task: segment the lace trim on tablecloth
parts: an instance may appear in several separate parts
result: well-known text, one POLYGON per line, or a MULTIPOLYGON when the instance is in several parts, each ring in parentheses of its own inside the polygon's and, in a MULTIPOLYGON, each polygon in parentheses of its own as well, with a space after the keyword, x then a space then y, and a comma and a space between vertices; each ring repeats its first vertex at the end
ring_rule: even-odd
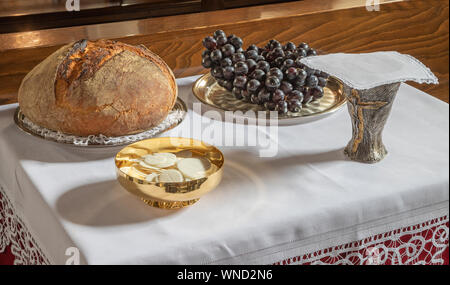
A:
MULTIPOLYGON (((275 263, 275 265, 300 264, 352 264, 356 265, 371 264, 431 264, 438 265, 448 263, 449 233, 449 219, 447 215, 442 217, 433 219, 426 222, 383 233, 361 240, 323 249, 310 253, 285 259, 275 263)), ((13 205, 6 195, 4 189, 0 185, 0 253, 5 252, 6 247, 10 245, 12 254, 15 258, 14 264, 21 265, 29 265, 50 264, 48 259, 40 248, 20 217, 16 215, 13 205)))
POLYGON ((274 263, 274 265, 315 265, 322 264, 345 265, 367 265, 371 264, 384 265, 437 265, 448 264, 449 232, 449 220, 448 215, 419 224, 379 234, 362 240, 349 243, 320 250, 310 253, 285 259, 274 263))
POLYGON ((0 186, 0 253, 5 252, 6 248, 10 246, 12 255, 14 256, 14 265, 41 265, 50 264, 49 260, 44 254, 27 228, 21 218, 17 216, 12 203, 8 198, 2 186, 0 186))

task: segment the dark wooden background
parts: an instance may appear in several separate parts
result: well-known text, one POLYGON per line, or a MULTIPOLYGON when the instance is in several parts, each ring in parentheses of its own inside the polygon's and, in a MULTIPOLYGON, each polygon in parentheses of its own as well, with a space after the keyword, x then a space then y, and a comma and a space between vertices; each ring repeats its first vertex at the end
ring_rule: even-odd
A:
POLYGON ((268 40, 274 38, 280 41, 308 42, 313 47, 326 53, 343 52, 367 52, 389 50, 394 50, 412 55, 420 60, 438 76, 440 84, 436 86, 413 85, 448 103, 449 97, 449 20, 449 2, 444 0, 381 0, 380 11, 366 11, 365 0, 305 0, 301 1, 234 9, 163 17, 124 22, 4 34, 0 34, 0 104, 17 102, 17 90, 23 77, 38 63, 62 45, 81 38, 95 39, 102 38, 111 38, 134 44, 144 44, 162 57, 174 71, 177 78, 206 72, 200 65, 202 48, 201 40, 219 28, 242 37, 246 46, 252 43, 262 45, 268 40))
POLYGON ((71 12, 66 10, 66 0, 0 0, 0 33, 6 33, 55 28, 104 23, 154 17, 159 17, 217 10, 222 9, 227 9, 293 1, 294 0, 80 0, 80 10, 76 12, 71 12))

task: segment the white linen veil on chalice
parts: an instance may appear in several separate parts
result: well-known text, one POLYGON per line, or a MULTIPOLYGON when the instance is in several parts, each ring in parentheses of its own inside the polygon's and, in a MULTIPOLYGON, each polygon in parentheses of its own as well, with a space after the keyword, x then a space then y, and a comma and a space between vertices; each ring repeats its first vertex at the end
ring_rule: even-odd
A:
POLYGON ((309 57, 302 59, 302 63, 311 68, 325 72, 341 80, 344 85, 344 93, 348 100, 348 108, 352 122, 352 137, 344 151, 347 156, 353 160, 368 163, 374 163, 380 161, 386 156, 387 152, 382 140, 382 133, 401 82, 411 81, 429 84, 438 84, 438 79, 429 69, 414 57, 396 52, 379 52, 359 54, 350 54, 340 53, 309 57))

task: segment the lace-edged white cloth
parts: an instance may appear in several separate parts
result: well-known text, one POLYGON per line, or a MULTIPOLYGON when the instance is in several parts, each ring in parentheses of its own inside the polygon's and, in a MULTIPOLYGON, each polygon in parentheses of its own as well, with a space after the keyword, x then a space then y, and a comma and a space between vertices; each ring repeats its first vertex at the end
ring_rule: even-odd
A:
POLYGON ((357 241, 332 247, 319 250, 314 252, 285 259, 273 264, 278 265, 296 264, 300 265, 406 265, 443 265, 446 261, 444 257, 445 253, 449 246, 449 219, 447 215, 442 217, 432 219, 422 223, 397 229, 357 241))
POLYGON ((4 252, 9 245, 11 253, 14 257, 14 265, 43 265, 50 264, 50 262, 37 243, 23 221, 17 214, 12 203, 8 198, 2 186, 0 184, 0 253, 4 252))
POLYGON ((151 129, 137 134, 114 137, 109 137, 101 134, 99 135, 92 135, 84 137, 66 134, 58 131, 54 131, 38 125, 34 123, 23 115, 19 109, 16 115, 16 123, 24 130, 40 137, 60 143, 72 144, 76 146, 101 145, 108 146, 114 146, 127 144, 154 137, 155 136, 177 125, 182 121, 186 113, 186 111, 182 109, 173 109, 161 123, 155 127, 151 129))
MULTIPOLYGON (((449 229, 448 224, 448 215, 440 218, 435 218, 422 223, 378 234, 365 239, 320 250, 302 255, 289 258, 273 263, 277 265, 298 264, 407 264, 445 264, 444 253, 448 248, 449 229)), ((22 220, 17 214, 4 189, 0 185, 0 253, 4 252, 9 245, 14 259, 14 264, 21 265, 51 264, 22 220)))
POLYGON ((393 51, 388 51, 384 52, 379 52, 355 54, 339 53, 306 57, 300 60, 307 67, 325 72, 339 79, 353 89, 362 90, 373 88, 382 85, 400 82, 413 81, 419 83, 434 84, 438 84, 438 79, 425 65, 415 58, 409 55, 403 54, 393 51))

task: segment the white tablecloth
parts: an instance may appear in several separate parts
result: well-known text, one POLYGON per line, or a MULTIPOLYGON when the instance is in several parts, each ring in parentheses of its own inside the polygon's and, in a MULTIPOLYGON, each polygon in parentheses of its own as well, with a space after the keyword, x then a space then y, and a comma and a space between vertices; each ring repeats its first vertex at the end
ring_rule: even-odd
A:
MULTIPOLYGON (((351 137, 351 123, 346 108, 322 120, 302 125, 279 127, 278 152, 275 157, 260 157, 258 146, 237 147, 219 146, 226 158, 223 180, 217 188, 191 207, 175 211, 152 208, 122 189, 115 178, 113 157, 119 149, 84 149, 53 143, 25 134, 13 124, 14 105, 0 106, 0 181, 13 205, 51 262, 64 264, 67 258, 65 254, 67 247, 77 247, 82 255, 82 262, 92 264, 132 264, 264 263, 270 263, 286 257, 352 241, 448 213, 449 183, 449 105, 403 83, 384 131, 384 141, 390 154, 378 164, 363 164, 347 160, 343 154, 343 149, 351 137)), ((191 86, 196 77, 178 79, 180 97, 185 100, 189 108, 196 101, 191 92, 191 86)), ((179 126, 164 135, 179 135, 181 130, 191 128, 192 118, 200 115, 190 110, 187 119, 179 126)), ((204 121, 203 129, 219 121, 204 121)), ((194 132, 193 137, 200 138, 199 133, 194 132)))

